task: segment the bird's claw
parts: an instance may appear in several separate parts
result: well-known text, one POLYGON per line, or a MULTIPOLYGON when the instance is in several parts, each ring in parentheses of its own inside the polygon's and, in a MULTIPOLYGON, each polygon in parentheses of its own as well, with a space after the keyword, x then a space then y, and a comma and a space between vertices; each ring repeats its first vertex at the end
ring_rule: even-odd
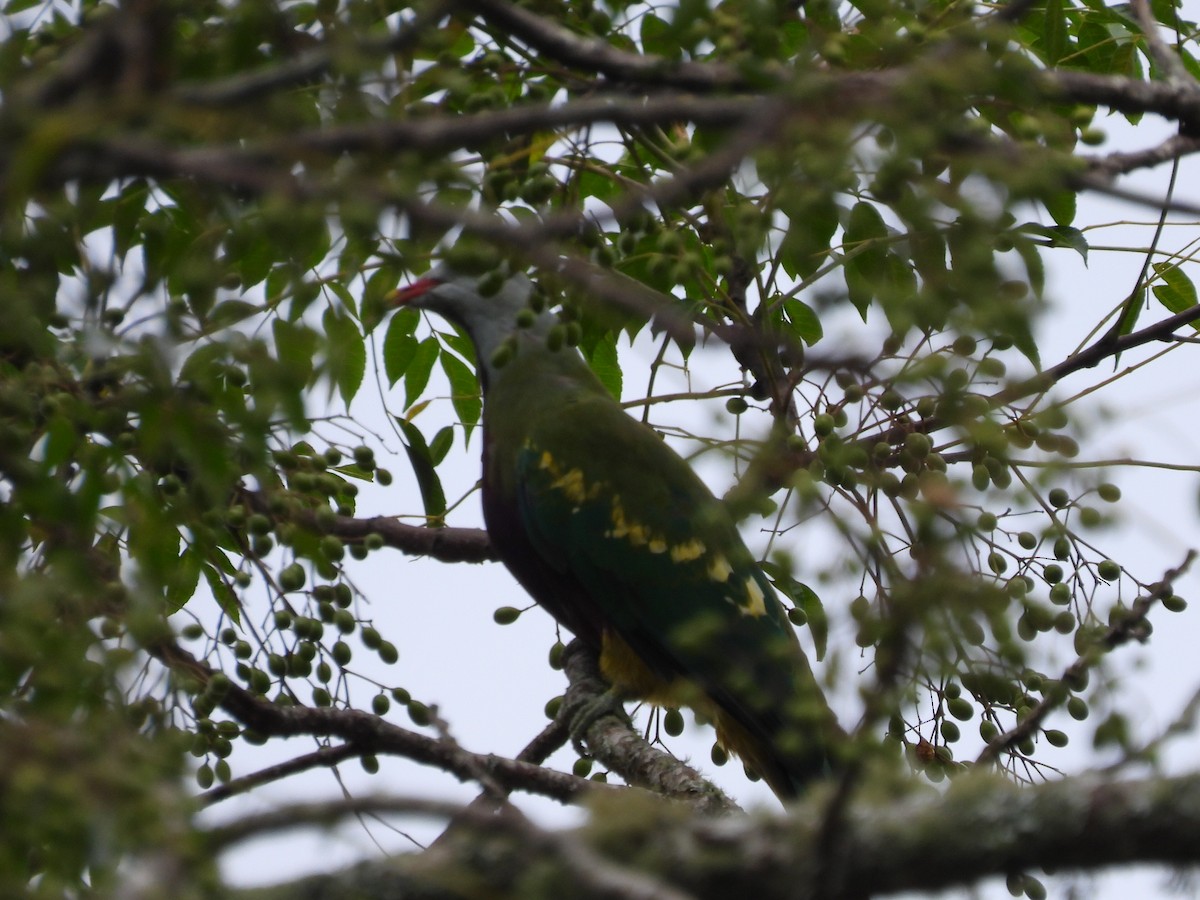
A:
POLYGON ((582 756, 590 755, 584 746, 584 740, 592 725, 604 717, 612 715, 628 725, 631 721, 625 709, 622 698, 616 690, 611 689, 600 695, 590 698, 576 709, 568 711, 567 718, 568 730, 573 748, 582 756))

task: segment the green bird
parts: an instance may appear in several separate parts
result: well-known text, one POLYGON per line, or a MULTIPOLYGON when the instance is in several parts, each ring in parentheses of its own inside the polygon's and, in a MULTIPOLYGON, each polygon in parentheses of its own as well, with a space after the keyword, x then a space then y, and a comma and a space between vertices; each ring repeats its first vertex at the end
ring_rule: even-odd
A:
POLYGON ((602 672, 621 697, 670 706, 687 705, 714 723, 719 743, 765 780, 780 799, 795 798, 809 783, 834 771, 831 752, 842 736, 781 603, 741 538, 730 514, 689 466, 654 431, 626 414, 575 349, 565 345, 555 315, 530 309, 531 282, 523 273, 509 277, 491 296, 482 296, 479 281, 441 266, 393 295, 395 302, 438 313, 465 332, 474 344, 484 397, 483 508, 487 530, 498 555, 526 591, 564 627, 598 650, 602 672))

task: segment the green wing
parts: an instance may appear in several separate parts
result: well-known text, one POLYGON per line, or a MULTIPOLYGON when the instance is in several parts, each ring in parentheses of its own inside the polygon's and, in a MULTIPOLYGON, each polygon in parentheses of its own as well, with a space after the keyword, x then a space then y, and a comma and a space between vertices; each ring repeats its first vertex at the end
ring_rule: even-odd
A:
POLYGON ((774 745, 774 750, 733 746, 761 768, 772 768, 762 757, 798 756, 794 761, 778 763, 801 781, 820 773, 794 770, 824 767, 824 756, 809 761, 811 747, 790 754, 779 748, 786 723, 806 719, 816 685, 795 635, 772 588, 746 548, 728 514, 689 466, 654 434, 604 398, 583 398, 541 421, 517 457, 517 508, 530 543, 544 564, 572 577, 582 596, 559 600, 596 606, 607 628, 619 635, 645 666, 665 682, 685 678, 755 741, 774 745))

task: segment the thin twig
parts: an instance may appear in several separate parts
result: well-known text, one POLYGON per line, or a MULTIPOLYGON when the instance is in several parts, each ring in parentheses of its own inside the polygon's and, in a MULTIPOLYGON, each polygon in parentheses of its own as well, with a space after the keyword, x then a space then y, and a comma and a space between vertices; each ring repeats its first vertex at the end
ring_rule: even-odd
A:
POLYGON ((318 767, 329 767, 352 757, 362 755, 362 751, 353 744, 344 744, 334 747, 322 747, 312 752, 266 768, 215 787, 200 795, 197 799, 201 806, 206 807, 272 782, 318 767))
POLYGON ((222 852, 234 844, 266 834, 277 834, 288 829, 320 825, 331 826, 345 818, 386 813, 417 815, 433 818, 447 818, 463 812, 461 804, 411 797, 370 796, 366 797, 346 797, 331 801, 293 804, 263 813, 244 815, 233 822, 206 830, 204 836, 209 850, 215 853, 222 852))
POLYGON ((1169 82, 1181 85, 1189 85, 1194 89, 1196 85, 1195 80, 1186 69, 1181 60, 1164 42, 1159 32, 1159 25, 1147 0, 1130 0, 1136 18, 1145 38, 1148 52, 1154 62, 1165 74, 1169 82))

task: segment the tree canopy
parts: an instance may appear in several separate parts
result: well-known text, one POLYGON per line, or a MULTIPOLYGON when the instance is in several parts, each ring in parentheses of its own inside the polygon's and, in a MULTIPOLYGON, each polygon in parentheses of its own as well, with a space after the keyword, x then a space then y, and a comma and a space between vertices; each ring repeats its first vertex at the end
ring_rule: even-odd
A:
MULTIPOLYGON (((1044 896, 1040 871, 1144 861, 1195 863, 1200 855, 1200 773, 1130 779, 1108 763, 1152 763, 1172 736, 1192 731, 1191 706, 1159 736, 1140 735, 1119 685, 1120 653, 1187 608, 1178 588, 1192 555, 1150 567, 1121 551, 1121 461, 1098 458, 1095 407, 1127 376, 1193 352, 1200 305, 1190 273, 1196 207, 1176 175, 1200 145, 1197 27, 1174 0, 1014 0, 986 5, 950 0, 601 2, 192 0, 13 0, 0 19, 0 894, 227 897, 216 864, 230 846, 289 826, 394 812, 453 823, 432 849, 276 888, 279 896, 506 894, 701 898, 752 882, 763 896, 835 897, 970 884, 999 873, 1015 893, 1044 896), (391 292, 441 258, 482 273, 528 269, 574 343, 614 396, 697 464, 736 514, 829 686, 848 733, 844 770, 784 818, 741 819, 734 789, 707 781, 723 754, 691 767, 670 752, 683 731, 706 734, 675 709, 595 720, 573 751, 564 713, 604 692, 592 658, 565 633, 543 648, 563 696, 547 705, 548 724, 513 758, 457 743, 434 686, 417 694, 390 672, 422 630, 386 628, 382 607, 414 602, 406 555, 458 566, 495 558, 474 514, 482 403, 469 342, 447 326, 389 306, 391 292), (478 786, 481 800, 466 807, 380 783, 378 791, 212 825, 200 811, 291 776, 357 759, 369 773, 398 756, 478 786), (1050 290, 1047 275, 1065 259, 1125 264, 1100 296, 1050 290), (528 795, 593 805, 586 829, 555 832, 521 812, 528 795), (1120 202, 1138 237, 1080 213, 1096 196, 1120 202), (1090 774, 1062 777, 1057 751, 1090 742, 1090 774), (356 578, 369 558, 393 565, 390 597, 356 578)), ((449 645, 440 678, 472 677, 449 645)), ((1171 462, 1187 492, 1197 465, 1171 462)), ((514 622, 524 608, 500 605, 495 623, 514 622)), ((517 641, 495 629, 497 659, 517 641)))

